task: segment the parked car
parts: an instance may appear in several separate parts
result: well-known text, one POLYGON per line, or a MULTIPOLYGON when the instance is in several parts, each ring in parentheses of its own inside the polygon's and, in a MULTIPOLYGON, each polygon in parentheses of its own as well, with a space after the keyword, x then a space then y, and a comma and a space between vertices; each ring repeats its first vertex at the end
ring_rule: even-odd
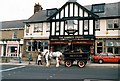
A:
POLYGON ((99 54, 91 57, 91 58, 93 62, 97 62, 101 64, 102 63, 104 62, 109 63, 107 62, 112 63, 120 63, 120 56, 118 55, 117 55, 110 53, 101 53, 99 54))

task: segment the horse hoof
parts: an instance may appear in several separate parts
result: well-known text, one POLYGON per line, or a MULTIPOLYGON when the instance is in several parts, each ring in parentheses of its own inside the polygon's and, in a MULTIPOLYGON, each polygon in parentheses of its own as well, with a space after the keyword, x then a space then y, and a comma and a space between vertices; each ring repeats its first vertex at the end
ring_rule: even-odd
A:
POLYGON ((59 65, 56 65, 56 67, 59 67, 59 65))

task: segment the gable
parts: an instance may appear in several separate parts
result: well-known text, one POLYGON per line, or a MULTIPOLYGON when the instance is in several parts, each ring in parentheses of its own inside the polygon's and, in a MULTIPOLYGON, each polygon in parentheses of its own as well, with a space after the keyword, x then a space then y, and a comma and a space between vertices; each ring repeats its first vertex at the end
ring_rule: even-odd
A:
POLYGON ((91 19, 95 18, 99 17, 98 16, 88 10, 84 7, 79 4, 80 3, 74 2, 66 2, 58 11, 49 18, 47 19, 50 20, 55 20, 60 19, 58 20, 63 19, 61 20, 72 19, 70 18, 74 19, 72 18, 76 19, 81 20, 81 19, 90 18, 88 19, 93 18, 91 19))

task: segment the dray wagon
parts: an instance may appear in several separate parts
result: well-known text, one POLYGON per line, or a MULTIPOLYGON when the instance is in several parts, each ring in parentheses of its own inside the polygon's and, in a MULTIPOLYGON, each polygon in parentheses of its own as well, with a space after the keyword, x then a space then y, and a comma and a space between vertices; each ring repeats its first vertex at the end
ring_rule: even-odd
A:
POLYGON ((65 66, 67 67, 71 67, 76 60, 78 66, 81 68, 85 67, 85 66, 87 63, 87 61, 89 57, 89 52, 82 52, 82 53, 79 51, 66 51, 65 53, 64 51, 64 56, 65 66))

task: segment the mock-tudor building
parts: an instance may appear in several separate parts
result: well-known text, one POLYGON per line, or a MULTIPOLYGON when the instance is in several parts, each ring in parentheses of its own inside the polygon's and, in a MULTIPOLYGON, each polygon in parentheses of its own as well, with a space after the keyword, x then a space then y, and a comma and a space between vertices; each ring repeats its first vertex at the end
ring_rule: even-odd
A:
MULTIPOLYGON (((64 4, 60 9, 54 8, 52 9, 42 10, 41 5, 37 4, 34 6, 36 6, 35 8, 39 8, 37 12, 36 11, 32 17, 31 17, 26 21, 25 22, 25 29, 24 36, 26 47, 26 53, 23 54, 32 53, 33 57, 35 54, 37 48, 37 51, 42 51, 47 48, 47 49, 51 47, 55 50, 53 51, 62 50, 67 50, 69 47, 70 45, 70 50, 74 50, 82 47, 88 51, 90 51, 92 48, 92 54, 94 53, 95 39, 95 22, 97 19, 99 17, 92 12, 88 10, 84 7, 82 6, 74 0, 70 0, 64 4)), ((33 9, 35 10, 37 9, 33 9)))
POLYGON ((70 49, 76 49, 81 47, 87 50, 88 52, 89 50, 91 54, 96 54, 102 52, 111 52, 117 54, 119 54, 120 52, 120 23, 119 25, 120 19, 120 13, 119 8, 120 10, 120 4, 119 2, 115 3, 111 3, 107 4, 104 3, 100 4, 95 4, 91 5, 83 6, 76 2, 76 0, 69 0, 69 1, 65 3, 62 7, 58 9, 56 8, 44 10, 42 10, 43 8, 38 4, 35 5, 34 13, 26 22, 25 20, 24 40, 25 38, 25 49, 26 49, 23 54, 31 53, 34 55, 35 52, 36 54, 36 51, 43 51, 43 49, 49 48, 51 47, 55 50, 53 51, 62 50, 67 50, 68 46, 72 45, 71 46, 70 49), (37 7, 37 11, 36 9, 37 7))
POLYGON ((99 4, 95 4, 91 5, 83 6, 76 2, 76 0, 70 0, 67 2, 60 8, 59 9, 55 8, 43 10, 42 6, 39 4, 35 4, 34 9, 34 14, 27 20, 9 21, 1 22, 0 25, 0 56, 8 56, 17 57, 21 54, 24 58, 25 57, 30 53, 32 54, 32 57, 37 55, 37 52, 42 51, 45 49, 49 49, 51 47, 55 50, 53 51, 62 50, 67 50, 68 47, 70 47, 71 51, 80 47, 84 48, 92 54, 96 54, 102 52, 111 52, 115 54, 120 54, 120 10, 120 2, 105 4, 106 3, 99 4))

